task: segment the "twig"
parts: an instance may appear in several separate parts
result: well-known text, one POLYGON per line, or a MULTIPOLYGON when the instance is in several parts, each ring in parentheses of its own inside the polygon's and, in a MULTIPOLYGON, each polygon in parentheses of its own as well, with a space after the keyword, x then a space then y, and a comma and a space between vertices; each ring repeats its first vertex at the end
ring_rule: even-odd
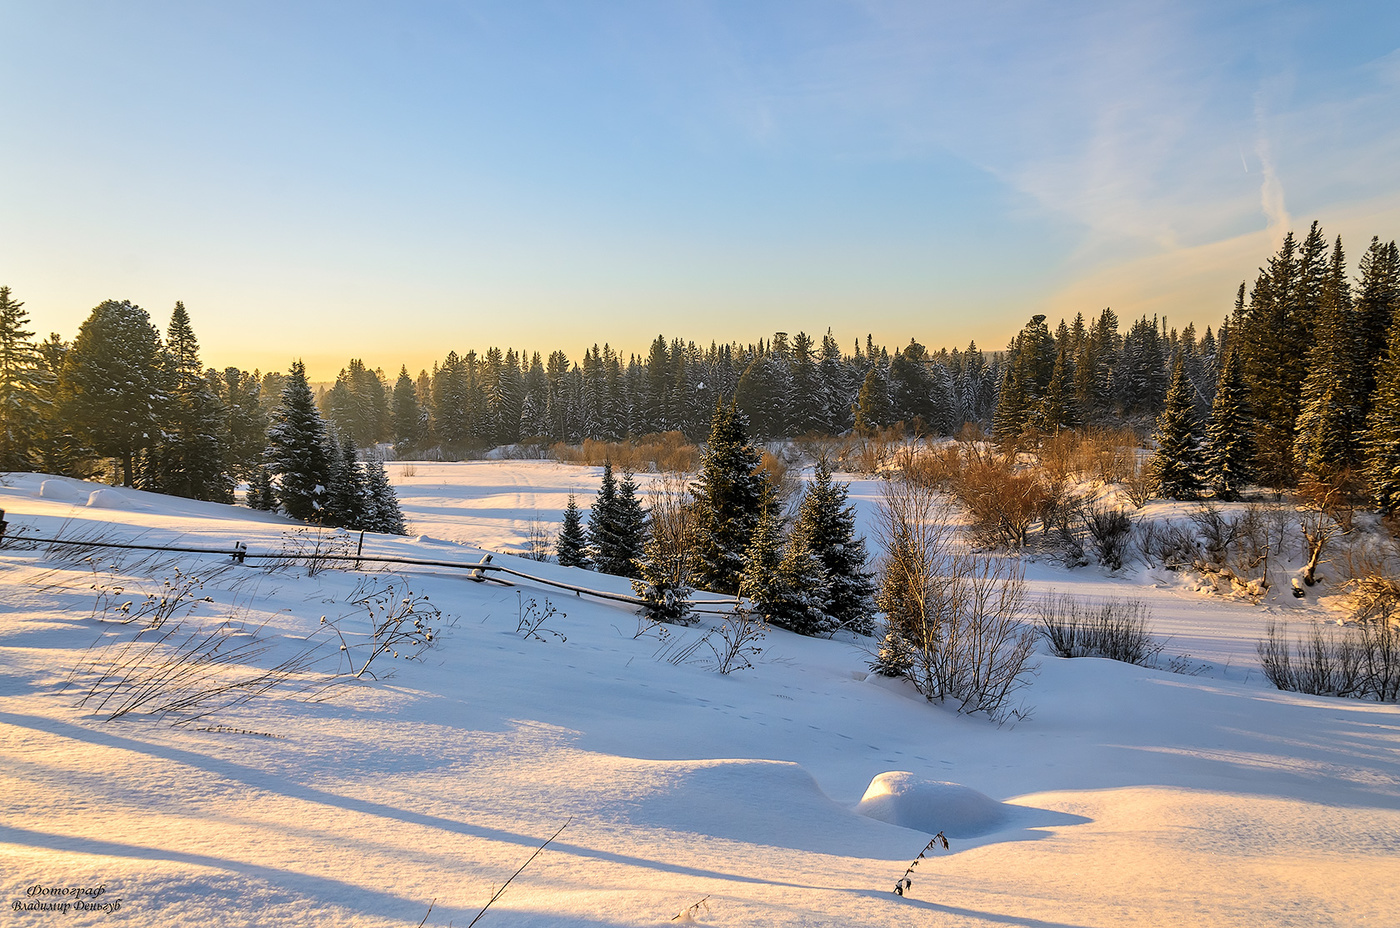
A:
POLYGON ((472 928, 496 900, 500 897, 511 882, 517 876, 572 822, 572 816, 553 835, 537 848, 534 852, 491 897, 486 904, 468 924, 467 928, 472 928))
POLYGON ((896 882, 893 892, 898 895, 903 896, 906 890, 912 887, 910 876, 920 860, 925 859, 925 854, 939 844, 946 850, 949 846, 944 833, 939 831, 909 866, 902 877, 896 882))

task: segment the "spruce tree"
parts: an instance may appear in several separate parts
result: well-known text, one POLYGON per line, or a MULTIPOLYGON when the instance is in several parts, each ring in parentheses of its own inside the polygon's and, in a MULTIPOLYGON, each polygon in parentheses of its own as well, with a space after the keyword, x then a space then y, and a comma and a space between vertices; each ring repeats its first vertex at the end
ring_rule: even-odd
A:
POLYGON ((854 416, 854 427, 860 432, 872 432, 879 428, 893 425, 897 420, 894 406, 890 398, 889 384, 884 372, 878 364, 873 364, 866 374, 858 395, 854 416))
POLYGON ((848 484, 833 481, 828 461, 823 458, 818 461, 813 478, 799 508, 793 531, 813 553, 821 569, 811 580, 821 579, 820 592, 823 612, 829 616, 833 628, 844 628, 859 634, 869 634, 873 628, 873 579, 867 569, 865 539, 856 535, 856 510, 848 501, 848 484))
POLYGON ((28 320, 22 302, 14 300, 8 287, 0 287, 0 471, 27 471, 39 466, 43 426, 52 409, 44 397, 48 379, 38 347, 33 343, 33 333, 25 328, 28 320))
POLYGON ((1200 427, 1196 418, 1193 392, 1179 353, 1178 352, 1166 398, 1165 407, 1158 419, 1155 437, 1158 447, 1151 461, 1151 468, 1160 493, 1165 497, 1173 499, 1194 499, 1199 495, 1201 463, 1200 458, 1200 427))
POLYGON ((701 586, 712 591, 732 594, 737 592, 744 569, 748 547, 761 515, 763 478, 758 469, 760 454, 748 439, 746 421, 735 405, 719 402, 716 406, 706 447, 702 454, 700 473, 692 488, 695 529, 695 574, 701 586))
POLYGON ((144 310, 130 302, 108 300, 94 308, 64 356, 64 367, 59 382, 60 417, 76 435, 99 455, 117 459, 124 486, 137 485, 137 462, 158 436, 170 399, 170 379, 160 336, 144 310))
POLYGON ((588 541, 587 552, 594 569, 604 573, 609 573, 608 567, 613 566, 612 556, 617 546, 615 538, 617 517, 617 483, 610 459, 604 465, 600 486, 591 508, 587 531, 588 541))
POLYGON ((232 502, 234 484, 226 456, 227 411, 214 386, 203 375, 199 355, 199 346, 183 303, 177 301, 167 331, 166 346, 171 392, 160 434, 149 451, 143 471, 142 485, 171 495, 218 502, 232 502))
POLYGON ((1400 511, 1400 304, 1397 304, 1388 332, 1385 354, 1376 370, 1376 384, 1373 403, 1364 442, 1370 488, 1382 515, 1393 515, 1400 511))
POLYGON ((333 436, 329 441, 327 452, 334 462, 321 519, 326 525, 341 526, 358 530, 367 529, 370 515, 366 482, 358 461, 353 438, 348 434, 341 434, 338 443, 333 436))
POLYGON ((556 545, 557 561, 561 566, 591 569, 591 564, 587 552, 587 540, 581 517, 581 511, 577 504, 575 496, 570 493, 556 545))
POLYGON ((1318 479, 1328 479, 1359 464, 1360 454, 1357 438, 1365 426, 1363 416, 1365 399, 1361 392, 1356 345, 1356 318, 1352 308, 1341 241, 1337 238, 1331 272, 1324 286, 1314 343, 1308 355, 1308 371, 1302 385, 1302 400, 1297 420, 1294 457, 1302 473, 1318 479))
POLYGON ((1232 349, 1226 352, 1206 428, 1205 442, 1202 454, 1204 482, 1218 499, 1229 501, 1239 499, 1243 486, 1251 479, 1254 450, 1252 438, 1252 423, 1240 352, 1232 349))
POLYGON ((367 502, 367 520, 364 527, 368 530, 387 534, 404 535, 407 531, 405 523, 395 491, 389 481, 386 469, 382 461, 373 458, 365 462, 365 483, 367 502))
POLYGON ((277 503, 269 470, 265 467, 259 466, 250 478, 246 499, 247 507, 260 511, 276 511, 277 503))
POLYGON ((786 616, 786 607, 791 591, 780 572, 784 551, 783 520, 770 485, 764 481, 762 511, 745 551, 744 564, 738 594, 749 601, 749 608, 765 622, 782 621, 786 616))
POLYGON ((288 516, 304 521, 320 521, 332 475, 333 463, 327 451, 326 430, 306 379, 304 364, 299 360, 293 363, 282 390, 277 406, 272 410, 268 432, 267 465, 276 482, 276 497, 288 516))

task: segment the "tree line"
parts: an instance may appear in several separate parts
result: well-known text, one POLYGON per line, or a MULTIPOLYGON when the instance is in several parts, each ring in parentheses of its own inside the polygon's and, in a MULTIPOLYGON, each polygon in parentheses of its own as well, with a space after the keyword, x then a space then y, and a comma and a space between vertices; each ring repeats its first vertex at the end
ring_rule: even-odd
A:
MULTIPOLYGON (((867 338, 844 352, 829 331, 818 341, 806 333, 708 346, 658 335, 644 356, 595 345, 573 361, 562 351, 454 351, 414 378, 404 366, 392 384, 383 372, 354 359, 313 402, 321 432, 301 413, 334 472, 346 450, 391 442, 400 456, 462 457, 504 444, 625 440, 668 430, 704 442, 717 404, 732 403, 758 441, 902 426, 915 435, 952 435, 971 424, 1003 444, 1024 445, 1064 429, 1124 425, 1157 438, 1156 470, 1164 495, 1234 497, 1247 482, 1281 490, 1307 480, 1331 480, 1370 496, 1385 513, 1400 505, 1400 266, 1395 243, 1372 239, 1352 279, 1340 238, 1329 245, 1316 222, 1300 242, 1291 232, 1215 330, 1173 329, 1163 319, 1140 317, 1123 331, 1113 310, 1060 322, 1053 334, 1044 316, 1035 316, 1002 351, 928 349, 916 341, 894 351, 867 338)), ((227 500, 239 481, 291 511, 285 451, 273 453, 274 420, 290 402, 303 403, 304 372, 202 371, 187 311, 178 303, 163 339, 141 308, 122 300, 101 303, 70 343, 56 334, 35 342, 21 304, 0 287, 0 468, 89 476, 109 460, 120 482, 198 498, 227 500)))

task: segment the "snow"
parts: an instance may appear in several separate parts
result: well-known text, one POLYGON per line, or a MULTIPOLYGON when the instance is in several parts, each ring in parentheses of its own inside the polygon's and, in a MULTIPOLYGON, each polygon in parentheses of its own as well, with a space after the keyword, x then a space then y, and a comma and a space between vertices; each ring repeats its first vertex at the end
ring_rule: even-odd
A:
MULTIPOLYGON (((415 660, 377 657, 379 679, 339 682, 318 695, 277 690, 184 727, 133 714, 110 722, 78 704, 87 677, 74 669, 133 633, 100 609, 102 589, 122 589, 122 600, 159 590, 177 566, 204 582, 188 625, 209 628, 230 615, 268 636, 278 658, 325 637, 322 615, 359 648, 368 618, 353 602, 361 573, 231 565, 228 559, 107 551, 91 563, 9 545, 0 551, 0 897, 7 925, 52 925, 57 913, 19 910, 31 887, 99 889, 116 912, 67 912, 65 923, 180 926, 419 925, 463 925, 561 824, 565 830, 510 884, 480 925, 661 926, 703 899, 696 924, 763 926, 1393 925, 1400 906, 1400 708, 1276 692, 1262 678, 1253 646, 1269 618, 1325 617, 1315 602, 1282 595, 1254 605, 1194 591, 1180 576, 1135 568, 1117 575, 1028 561, 1031 593, 1143 599, 1170 657, 1190 653, 1197 675, 1040 653, 1024 720, 1003 727, 929 703, 902 683, 865 674, 871 642, 849 637, 823 641, 771 630, 752 669, 721 677, 696 657, 672 663, 704 629, 642 635, 629 608, 530 585, 470 582, 464 572, 424 567, 399 574, 444 612, 438 643, 415 660), (558 607, 541 641, 515 633, 529 600, 558 607), (892 894, 894 882, 939 829, 953 845, 920 862, 906 897, 892 894)), ((520 559, 532 518, 556 528, 571 491, 586 508, 601 471, 546 462, 501 461, 388 466, 414 536, 365 536, 366 553, 477 563, 484 553, 522 572, 628 593, 627 581, 520 559)), ((0 493, 10 532, 230 549, 277 550, 299 526, 274 515, 35 475, 6 475, 0 493), (99 493, 127 504, 84 505, 99 493)), ((868 536, 878 483, 854 480, 850 492, 868 536)))

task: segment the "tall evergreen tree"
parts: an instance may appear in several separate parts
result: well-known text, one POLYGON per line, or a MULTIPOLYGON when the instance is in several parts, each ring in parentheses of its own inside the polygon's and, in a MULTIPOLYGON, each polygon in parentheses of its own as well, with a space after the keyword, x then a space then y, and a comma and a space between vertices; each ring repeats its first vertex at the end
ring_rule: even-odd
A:
POLYGON ((1356 319, 1352 307, 1340 236, 1336 241, 1329 278, 1324 282, 1314 343, 1308 355, 1308 372, 1302 384, 1302 399, 1296 429, 1294 457, 1302 473, 1322 480, 1355 467, 1361 460, 1357 440, 1364 427, 1365 398, 1362 393, 1356 348, 1356 319))
POLYGON ((890 399, 889 384, 884 371, 878 364, 872 364, 867 372, 859 392, 854 413, 854 426, 858 431, 871 432, 879 428, 891 426, 897 421, 894 406, 890 399))
POLYGON ((1206 437, 1202 455, 1204 481, 1219 500, 1237 500, 1243 487, 1251 479, 1254 450, 1252 438, 1252 421, 1239 351, 1229 350, 1226 354, 1218 379, 1217 387, 1206 428, 1206 437))
POLYGON ((198 343, 183 303, 177 301, 167 331, 166 345, 171 391, 160 433, 148 452, 141 485, 172 495, 219 502, 232 502, 234 484, 226 458, 227 412, 214 386, 203 376, 198 343))
POLYGON ((1364 442, 1370 486, 1380 512, 1385 515, 1400 513, 1400 305, 1396 306, 1389 329, 1385 353, 1377 370, 1373 404, 1364 442))
POLYGON ((0 471, 27 471, 39 466, 43 423, 50 417, 51 409, 45 398, 47 376, 38 347, 33 342, 33 333, 25 328, 28 320, 22 302, 14 300, 8 287, 0 287, 0 471))
POLYGON ((285 381, 278 404, 272 411, 268 432, 267 465, 276 482, 276 497, 287 515, 303 521, 320 521, 333 471, 333 463, 327 451, 327 433, 305 375, 304 364, 299 360, 293 363, 285 381))
POLYGON ((145 311, 129 302, 107 300, 92 310, 66 354, 59 384, 60 417, 98 455, 117 459, 124 486, 137 485, 136 462, 157 438, 170 398, 170 378, 160 337, 145 311))
POLYGON ((1200 458, 1200 428, 1196 415, 1192 389, 1179 353, 1173 370, 1164 410, 1158 419, 1155 437, 1158 447, 1150 464, 1160 492, 1164 497, 1174 499, 1194 499, 1199 495, 1201 463, 1200 458))
POLYGON ((706 448, 702 453, 700 474, 692 487, 693 509, 696 530, 695 551, 695 572, 701 586, 717 592, 736 593, 744 570, 748 547, 761 515, 763 476, 758 472, 759 452, 749 441, 746 420, 734 404, 717 403, 706 448))

